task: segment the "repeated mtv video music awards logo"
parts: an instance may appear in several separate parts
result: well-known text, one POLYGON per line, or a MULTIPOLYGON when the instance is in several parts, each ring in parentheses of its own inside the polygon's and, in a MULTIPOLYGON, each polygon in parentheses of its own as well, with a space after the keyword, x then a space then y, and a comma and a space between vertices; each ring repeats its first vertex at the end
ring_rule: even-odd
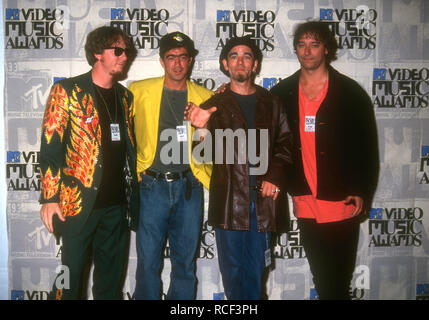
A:
MULTIPOLYGON (((61 258, 61 250, 60 241, 57 240, 53 234, 48 231, 36 213, 32 210, 33 206, 26 205, 21 207, 21 211, 19 212, 15 212, 8 210, 7 214, 10 218, 8 226, 10 234, 12 235, 13 240, 10 244, 10 256, 18 258, 25 257, 30 258, 34 258, 38 257, 43 258, 61 258)), ((39 206, 36 204, 35 208, 39 209, 39 206)), ((10 208, 9 206, 10 202, 8 204, 8 209, 10 208)))
POLYGON ((40 170, 39 161, 40 153, 39 151, 7 151, 6 175, 8 191, 41 191, 40 170))
POLYGON ((372 94, 374 106, 378 108, 424 108, 428 107, 429 101, 429 68, 415 68, 411 69, 405 68, 373 68, 373 77, 372 94))
POLYGON ((249 36, 255 40, 261 51, 269 52, 274 50, 274 33, 276 14, 270 10, 264 11, 260 10, 256 11, 250 10, 217 10, 216 36, 219 40, 216 47, 216 50, 221 50, 225 44, 227 39, 234 37, 249 36))
MULTIPOLYGON (((21 290, 12 289, 11 292, 11 300, 51 300, 55 299, 54 292, 50 292, 45 290, 27 290, 19 289, 21 290)), ((70 271, 67 265, 58 265, 55 270, 56 276, 55 281, 55 287, 58 289, 70 289, 70 271)))
POLYGON ((168 20, 170 16, 169 10, 163 9, 158 10, 154 9, 149 9, 111 8, 111 19, 110 24, 111 26, 120 28, 133 38, 133 41, 136 48, 141 49, 155 49, 159 48, 159 41, 161 37, 167 33, 168 20))
POLYGON ((369 247, 420 247, 422 244, 423 218, 424 213, 423 208, 415 207, 413 208, 373 208, 370 210, 368 227, 370 240, 369 247))
POLYGON ((5 8, 5 49, 63 49, 63 32, 68 29, 69 17, 69 11, 67 6, 59 6, 54 9, 46 8, 5 8))
POLYGON ((197 84, 202 86, 208 89, 213 91, 216 90, 217 86, 216 87, 216 82, 214 79, 210 78, 191 78, 191 80, 197 84))
POLYGON ((328 24, 333 34, 338 37, 339 49, 367 49, 372 50, 376 48, 376 23, 378 15, 376 9, 371 9, 366 6, 358 6, 357 8, 351 9, 346 9, 320 8, 320 20, 328 24))
POLYGON ((263 78, 262 81, 262 87, 268 90, 270 90, 281 81, 281 78, 263 78))
POLYGON ((418 174, 419 180, 419 184, 429 184, 429 179, 428 174, 425 170, 425 169, 429 169, 429 146, 422 146, 421 159, 420 167, 419 172, 419 176, 418 174), (420 176, 421 174, 421 178, 420 176))
MULTIPOLYGON (((7 105, 10 106, 8 110, 10 112, 16 111, 31 112, 44 112, 46 102, 49 96, 52 82, 52 76, 44 74, 43 72, 37 71, 33 71, 24 77, 10 76, 7 82, 7 105)), ((66 77, 53 77, 53 83, 65 78, 66 77)), ((23 113, 22 117, 33 117, 35 114, 23 113)))
POLYGON ((290 220, 290 226, 288 234, 277 234, 275 237, 275 243, 273 249, 273 257, 280 259, 301 259, 306 257, 304 249, 302 245, 302 241, 297 222, 296 220, 290 220))
POLYGON ((416 300, 429 300, 429 283, 426 283, 422 284, 417 284, 416 287, 416 300))
POLYGON ((48 291, 28 290, 11 290, 11 300, 48 300, 50 296, 50 294, 48 291))
MULTIPOLYGON (((215 258, 215 232, 212 227, 208 225, 208 221, 204 221, 200 241, 200 248, 198 253, 197 258, 202 259, 206 259, 210 260, 215 258)), ((163 253, 163 258, 170 258, 170 246, 167 244, 163 253)))

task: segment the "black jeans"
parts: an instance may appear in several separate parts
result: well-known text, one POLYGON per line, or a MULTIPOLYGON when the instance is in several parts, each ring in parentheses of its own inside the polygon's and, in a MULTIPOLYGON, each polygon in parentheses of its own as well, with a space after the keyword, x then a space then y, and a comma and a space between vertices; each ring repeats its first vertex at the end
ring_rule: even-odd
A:
POLYGON ((337 222, 325 223, 316 223, 316 219, 298 219, 298 224, 304 249, 308 260, 313 277, 313 281, 316 289, 321 300, 350 300, 350 283, 352 279, 356 261, 356 256, 359 237, 360 221, 359 217, 337 222))
POLYGON ((86 292, 82 292, 86 286, 83 282, 85 280, 85 268, 91 257, 94 264, 93 277, 93 286, 92 291, 94 300, 123 300, 122 290, 125 278, 128 255, 129 231, 125 217, 126 205, 117 205, 94 210, 90 213, 83 229, 77 234, 64 231, 62 235, 62 265, 68 269, 67 273, 59 274, 54 284, 54 291, 57 299, 65 300, 86 299, 86 292), (60 281, 60 276, 68 276, 64 283, 60 281), (64 288, 61 286, 66 283, 69 285, 64 288))

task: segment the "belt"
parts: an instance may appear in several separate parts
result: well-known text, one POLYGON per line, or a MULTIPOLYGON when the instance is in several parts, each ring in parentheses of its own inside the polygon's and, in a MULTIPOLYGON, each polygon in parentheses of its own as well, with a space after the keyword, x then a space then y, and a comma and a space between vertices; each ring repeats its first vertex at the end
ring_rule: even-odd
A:
POLYGON ((159 172, 155 172, 150 170, 146 170, 146 174, 157 179, 163 179, 167 181, 167 182, 171 182, 178 179, 185 178, 187 174, 190 170, 189 169, 181 172, 167 172, 163 173, 159 172))

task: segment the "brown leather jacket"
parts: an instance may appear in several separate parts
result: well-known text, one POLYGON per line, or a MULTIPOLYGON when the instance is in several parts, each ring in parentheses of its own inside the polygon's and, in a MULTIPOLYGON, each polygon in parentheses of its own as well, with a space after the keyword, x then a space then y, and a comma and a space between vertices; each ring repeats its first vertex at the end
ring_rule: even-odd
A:
MULTIPOLYGON (((250 222, 249 160, 246 152, 246 164, 238 164, 237 143, 234 143, 234 164, 226 164, 226 144, 224 139, 216 139, 215 129, 230 129, 234 131, 241 128, 245 130, 247 139, 248 135, 245 118, 232 92, 229 87, 222 93, 215 95, 200 106, 205 109, 216 106, 218 110, 213 113, 208 123, 208 128, 211 132, 213 151, 213 170, 210 183, 208 218, 208 223, 214 227, 231 230, 249 230, 250 222), (216 163, 216 148, 223 148, 223 158, 222 163, 216 163)), ((262 198, 260 191, 257 196, 256 211, 259 232, 286 232, 289 224, 289 213, 285 182, 285 173, 287 166, 291 165, 291 135, 289 129, 284 107, 279 99, 261 87, 257 86, 256 95, 255 126, 259 138, 260 129, 268 129, 268 168, 265 174, 256 177, 259 188, 264 180, 272 183, 281 189, 281 191, 275 202, 271 197, 262 198)), ((256 138, 256 152, 260 157, 260 139, 256 138)))

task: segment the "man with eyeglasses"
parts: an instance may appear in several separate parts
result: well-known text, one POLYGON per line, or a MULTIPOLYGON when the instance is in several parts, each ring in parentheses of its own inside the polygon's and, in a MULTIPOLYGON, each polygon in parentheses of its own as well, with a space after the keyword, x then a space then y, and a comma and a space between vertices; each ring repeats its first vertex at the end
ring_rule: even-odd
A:
POLYGON ((165 243, 168 236, 171 265, 170 284, 166 299, 183 300, 195 299, 197 281, 195 273, 196 263, 196 253, 200 237, 203 212, 203 185, 208 188, 210 179, 211 165, 195 162, 191 155, 191 145, 193 130, 189 124, 183 121, 184 108, 191 102, 198 105, 210 97, 213 93, 189 80, 197 51, 192 40, 186 35, 180 32, 172 32, 160 38, 160 62, 164 70, 164 76, 134 82, 128 87, 135 97, 135 129, 137 144, 137 170, 140 182, 140 210, 139 223, 136 235, 137 261, 135 299, 143 299, 156 300, 161 298, 161 282, 160 275, 165 243))
POLYGON ((62 238, 61 260, 63 267, 54 284, 54 293, 57 299, 85 299, 84 272, 91 255, 94 263, 92 294, 94 299, 122 299, 122 288, 128 255, 129 229, 127 218, 136 217, 138 213, 138 189, 133 121, 133 96, 128 90, 116 82, 125 77, 127 69, 136 55, 136 51, 130 38, 120 29, 104 26, 94 30, 88 34, 85 46, 86 58, 92 69, 87 73, 59 81, 53 85, 47 103, 42 125, 40 160, 42 191, 40 199, 42 206, 40 213, 43 222, 49 231, 62 238))

